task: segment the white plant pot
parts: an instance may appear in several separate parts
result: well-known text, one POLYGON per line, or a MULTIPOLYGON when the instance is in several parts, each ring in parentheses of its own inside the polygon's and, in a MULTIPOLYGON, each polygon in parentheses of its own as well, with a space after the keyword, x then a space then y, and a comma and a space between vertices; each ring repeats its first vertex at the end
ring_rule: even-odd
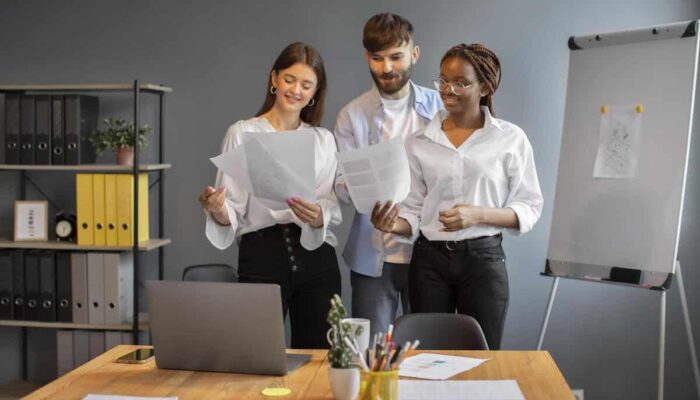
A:
POLYGON ((345 368, 345 369, 329 367, 329 376, 330 386, 334 399, 339 400, 355 400, 358 394, 360 385, 360 372, 358 368, 345 368))

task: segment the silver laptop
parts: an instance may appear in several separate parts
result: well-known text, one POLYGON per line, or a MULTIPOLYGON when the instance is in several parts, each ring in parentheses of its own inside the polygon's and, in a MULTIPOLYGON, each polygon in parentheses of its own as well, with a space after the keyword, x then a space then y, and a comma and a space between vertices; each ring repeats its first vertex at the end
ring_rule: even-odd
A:
POLYGON ((146 287, 150 313, 150 327, 157 368, 272 375, 284 375, 309 360, 311 355, 286 354, 280 287, 275 284, 263 284, 163 281, 146 281, 146 287))

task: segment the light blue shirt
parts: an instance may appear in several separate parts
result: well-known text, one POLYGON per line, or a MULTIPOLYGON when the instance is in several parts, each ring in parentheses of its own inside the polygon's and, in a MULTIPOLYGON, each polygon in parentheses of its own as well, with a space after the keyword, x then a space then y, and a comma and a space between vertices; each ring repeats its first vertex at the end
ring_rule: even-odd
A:
MULTIPOLYGON (((351 269, 360 274, 377 277, 381 276, 383 263, 388 262, 403 264, 410 263, 411 245, 398 242, 394 235, 382 233, 374 228, 370 221, 370 216, 356 212, 343 254, 343 258, 351 269)), ((382 128, 386 117, 383 103, 378 89, 373 84, 372 88, 350 102, 339 112, 334 132, 339 152, 365 147, 382 142, 382 128)), ((412 110, 420 117, 422 128, 428 124, 439 110, 443 108, 441 99, 437 91, 416 85, 410 81, 412 110)), ((346 202, 351 202, 341 174, 336 179, 335 189, 339 198, 346 202)), ((412 132, 406 132, 404 138, 409 136, 412 132)))

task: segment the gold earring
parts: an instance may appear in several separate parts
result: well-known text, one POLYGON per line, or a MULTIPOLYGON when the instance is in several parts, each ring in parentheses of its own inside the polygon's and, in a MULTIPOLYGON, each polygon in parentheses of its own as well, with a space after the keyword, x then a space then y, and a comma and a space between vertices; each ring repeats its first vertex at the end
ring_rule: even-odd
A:
POLYGON ((271 86, 269 92, 271 95, 275 95, 277 91, 276 89, 277 88, 272 85, 271 86))
POLYGON ((310 102, 306 105, 309 107, 313 107, 315 104, 315 100, 313 97, 310 102))

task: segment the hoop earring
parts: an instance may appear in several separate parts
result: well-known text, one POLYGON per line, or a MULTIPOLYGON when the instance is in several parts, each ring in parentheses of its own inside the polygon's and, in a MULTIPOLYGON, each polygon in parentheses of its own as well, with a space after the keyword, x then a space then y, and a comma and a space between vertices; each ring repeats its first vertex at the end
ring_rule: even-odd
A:
POLYGON ((307 105, 307 107, 313 107, 315 104, 315 100, 313 97, 310 102, 307 105))
POLYGON ((277 89, 272 84, 269 90, 269 92, 271 95, 275 95, 277 93, 277 89))

